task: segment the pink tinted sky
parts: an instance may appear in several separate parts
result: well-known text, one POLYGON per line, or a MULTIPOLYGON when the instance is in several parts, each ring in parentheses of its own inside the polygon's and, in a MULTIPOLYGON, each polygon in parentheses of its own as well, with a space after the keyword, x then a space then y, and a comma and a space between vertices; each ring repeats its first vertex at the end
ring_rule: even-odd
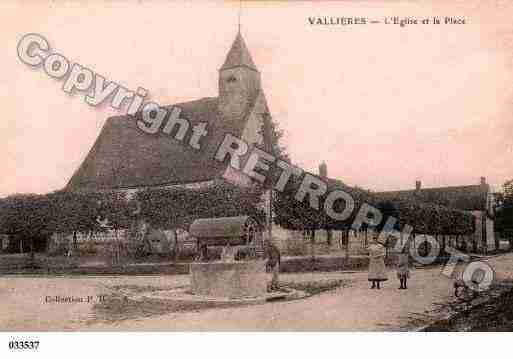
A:
MULTIPOLYGON (((411 188, 417 178, 426 186, 477 184, 480 176, 486 176, 490 183, 498 185, 513 177, 513 71, 512 60, 513 38, 513 6, 506 1, 363 2, 251 2, 244 5, 242 15, 242 32, 263 78, 263 86, 274 118, 286 133, 285 142, 294 161, 306 169, 315 171, 321 159, 327 162, 330 175, 351 184, 375 190, 411 188), (414 25, 403 27, 389 25, 337 26, 309 26, 308 16, 342 16, 365 17, 381 20, 386 16, 432 17, 456 16, 466 18, 467 25, 414 25)), ((33 70, 16 57, 17 43, 25 33, 39 33, 46 37, 55 51, 131 89, 141 86, 149 90, 151 99, 163 104, 217 95, 217 72, 236 34, 238 6, 236 2, 101 1, 75 2, 6 1, 0 4, 0 19, 2 24, 0 58, 3 72, 0 93, 3 117, 0 123, 0 196, 16 192, 46 192, 62 188, 87 154, 107 117, 117 113, 108 107, 94 108, 84 102, 84 94, 67 95, 61 89, 63 83, 47 76, 41 68, 33 70)))

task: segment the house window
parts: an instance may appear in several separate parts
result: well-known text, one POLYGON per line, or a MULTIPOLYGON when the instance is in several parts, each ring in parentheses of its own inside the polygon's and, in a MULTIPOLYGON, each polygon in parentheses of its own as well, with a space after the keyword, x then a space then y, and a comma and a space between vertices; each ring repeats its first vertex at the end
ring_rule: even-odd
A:
POLYGON ((233 76, 229 76, 226 81, 229 83, 236 82, 237 80, 237 78, 236 77, 232 75, 233 76))

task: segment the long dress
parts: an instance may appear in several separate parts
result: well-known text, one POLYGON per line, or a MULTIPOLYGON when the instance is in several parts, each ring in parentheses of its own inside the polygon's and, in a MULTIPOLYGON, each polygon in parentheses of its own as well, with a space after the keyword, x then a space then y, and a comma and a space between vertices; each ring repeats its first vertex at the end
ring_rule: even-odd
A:
POLYGON ((369 266, 368 281, 385 281, 388 279, 384 260, 385 256, 384 248, 380 246, 374 244, 374 245, 369 246, 369 266))
POLYGON ((409 264, 409 259, 408 254, 399 254, 398 257, 397 272, 397 276, 399 279, 404 278, 408 278, 410 277, 409 264))

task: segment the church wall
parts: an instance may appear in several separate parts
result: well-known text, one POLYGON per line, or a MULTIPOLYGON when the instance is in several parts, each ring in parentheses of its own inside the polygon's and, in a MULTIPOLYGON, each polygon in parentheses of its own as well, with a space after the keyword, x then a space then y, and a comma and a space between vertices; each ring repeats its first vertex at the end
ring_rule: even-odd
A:
POLYGON ((265 101, 265 97, 261 91, 258 96, 254 106, 251 112, 248 117, 246 124, 241 136, 244 141, 249 144, 258 144, 262 145, 264 142, 262 132, 263 121, 262 114, 268 112, 267 106, 265 101))
MULTIPOLYGON (((249 145, 248 155, 255 144, 262 145, 264 141, 261 132, 263 122, 261 113, 268 112, 263 93, 260 93, 251 112, 248 116, 246 124, 241 135, 241 139, 249 145)), ((229 165, 224 172, 223 177, 226 181, 245 187, 252 185, 252 179, 248 176, 240 171, 234 169, 229 165)), ((243 169, 246 161, 249 156, 244 157, 241 164, 241 169, 243 169)))

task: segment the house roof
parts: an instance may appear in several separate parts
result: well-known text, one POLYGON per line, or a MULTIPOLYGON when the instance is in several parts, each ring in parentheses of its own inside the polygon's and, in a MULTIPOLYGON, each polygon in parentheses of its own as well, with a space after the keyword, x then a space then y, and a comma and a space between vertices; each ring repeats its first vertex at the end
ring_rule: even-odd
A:
POLYGON ((229 52, 223 65, 220 70, 244 66, 253 70, 258 71, 253 61, 248 49, 242 36, 240 32, 239 32, 236 37, 229 52))
POLYGON ((373 193, 377 198, 383 200, 411 200, 423 203, 430 203, 462 210, 472 211, 475 210, 486 210, 487 206, 487 194, 489 190, 489 185, 483 185, 453 186, 448 187, 430 188, 422 188, 418 190, 408 190, 381 192, 373 193))
MULTIPOLYGON (((140 115, 111 117, 105 123, 99 136, 83 162, 68 183, 67 188, 73 190, 97 190, 130 188, 200 182, 219 178, 226 168, 225 164, 214 161, 214 155, 225 134, 230 133, 240 138, 248 117, 236 120, 223 118, 218 111, 218 98, 204 98, 199 100, 176 104, 182 111, 180 117, 189 119, 191 127, 200 122, 206 122, 208 134, 202 138, 201 150, 196 150, 187 145, 190 138, 190 129, 183 141, 174 140, 174 131, 169 136, 160 131, 154 135, 147 134, 138 129, 136 122, 140 115)), ((164 107, 170 109, 172 105, 164 107)))
POLYGON ((364 202, 371 203, 375 202, 376 198, 374 197, 374 193, 356 186, 351 186, 338 179, 328 177, 324 177, 320 175, 310 172, 305 172, 312 176, 313 176, 322 181, 327 185, 327 190, 330 192, 336 190, 340 190, 345 192, 350 195, 356 202, 364 202))
POLYGON ((247 216, 240 216, 238 217, 229 217, 211 218, 197 219, 190 225, 189 232, 190 235, 197 238, 233 237, 239 237, 245 234, 246 225, 251 223, 253 221, 247 216))

